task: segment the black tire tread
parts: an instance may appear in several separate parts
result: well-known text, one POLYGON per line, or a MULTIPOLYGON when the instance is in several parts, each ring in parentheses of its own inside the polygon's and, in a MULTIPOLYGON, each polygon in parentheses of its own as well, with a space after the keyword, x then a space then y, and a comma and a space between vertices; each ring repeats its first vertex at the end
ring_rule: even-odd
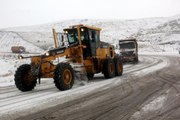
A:
POLYGON ((120 57, 116 57, 115 59, 114 57, 115 69, 115 76, 121 76, 123 72, 123 66, 122 61, 120 57), (122 67, 122 70, 120 71, 118 71, 118 63, 121 63, 122 67))
POLYGON ((59 90, 63 91, 66 90, 71 89, 74 83, 74 73, 73 69, 70 64, 66 63, 59 63, 56 67, 54 73, 54 78, 53 76, 55 85, 59 90), (68 85, 64 84, 64 82, 61 76, 63 75, 63 71, 66 69, 69 69, 71 71, 72 75, 72 83, 71 81, 70 85, 68 85))
POLYGON ((35 87, 37 82, 35 78, 33 79, 35 80, 33 80, 31 85, 27 85, 22 81, 24 80, 22 80, 24 75, 26 75, 26 74, 30 69, 31 71, 31 66, 28 64, 24 64, 22 65, 18 68, 17 69, 17 70, 14 76, 15 78, 14 77, 16 87, 23 92, 30 91, 35 87))
MULTIPOLYGON (((107 59, 103 62, 103 73, 105 78, 113 78, 115 76, 115 69, 114 69, 114 72, 112 74, 109 73, 109 64, 112 62, 113 65, 114 65, 114 61, 112 59, 107 59)), ((115 67, 114 67, 115 68, 115 67)))

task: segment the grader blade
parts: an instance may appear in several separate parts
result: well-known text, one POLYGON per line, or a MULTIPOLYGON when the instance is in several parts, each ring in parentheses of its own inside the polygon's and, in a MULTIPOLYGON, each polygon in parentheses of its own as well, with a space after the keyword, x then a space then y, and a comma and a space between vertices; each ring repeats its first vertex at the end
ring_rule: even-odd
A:
POLYGON ((86 85, 88 82, 87 74, 85 69, 82 64, 74 64, 74 68, 73 66, 75 74, 75 84, 82 85, 86 85))

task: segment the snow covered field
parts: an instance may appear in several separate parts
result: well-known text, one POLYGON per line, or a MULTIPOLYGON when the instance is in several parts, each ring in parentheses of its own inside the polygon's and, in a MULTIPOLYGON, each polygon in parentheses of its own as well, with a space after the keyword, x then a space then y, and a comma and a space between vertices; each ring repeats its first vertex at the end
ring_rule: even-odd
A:
POLYGON ((0 54, 2 55, 3 52, 11 52, 11 47, 14 46, 23 46, 25 47, 27 52, 34 53, 42 52, 42 49, 36 46, 36 45, 26 41, 26 40, 21 37, 18 33, 9 31, 0 31, 0 54))
POLYGON ((0 55, 0 65, 1 63, 0 72, 0 87, 12 85, 14 85, 14 75, 17 68, 18 67, 21 65, 26 63, 30 63, 30 61, 28 60, 19 60, 15 57, 17 57, 17 55, 8 55, 2 54, 4 55, 0 55))
MULTIPOLYGON (((53 41, 52 30, 50 29, 54 28, 58 31, 62 31, 63 29, 76 24, 82 24, 99 27, 102 28, 101 35, 101 40, 107 42, 114 44, 117 44, 119 39, 135 38, 138 40, 139 44, 139 48, 140 52, 148 51, 149 52, 176 52, 179 50, 180 46, 180 15, 176 15, 178 16, 174 16, 165 18, 148 18, 144 19, 128 20, 106 20, 100 19, 96 20, 90 19, 70 20, 57 22, 53 23, 39 25, 33 26, 18 27, 14 28, 9 28, 1 30, 0 35, 0 40, 3 41, 4 39, 4 31, 13 31, 13 34, 15 34, 27 42, 31 43, 44 49, 46 49, 51 46, 53 45, 53 41)), ((2 43, 1 46, 0 51, 1 51, 4 45, 2 43)), ((13 40, 14 40, 18 38, 16 36, 13 40)), ((12 33, 9 35, 12 36, 12 33)))

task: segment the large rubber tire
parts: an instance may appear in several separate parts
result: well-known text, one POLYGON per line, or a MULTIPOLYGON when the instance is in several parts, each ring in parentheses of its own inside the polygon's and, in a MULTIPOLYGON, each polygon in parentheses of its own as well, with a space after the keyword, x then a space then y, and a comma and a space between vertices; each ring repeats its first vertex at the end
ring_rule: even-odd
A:
POLYGON ((88 79, 92 79, 94 77, 94 73, 87 73, 87 75, 88 79))
POLYGON ((122 61, 120 57, 118 57, 114 59, 115 67, 115 75, 117 76, 121 76, 123 72, 123 66, 122 61))
POLYGON ((105 78, 113 78, 115 75, 115 68, 114 61, 111 59, 106 59, 103 64, 103 73, 105 78))
POLYGON ((58 89, 63 91, 66 90, 71 89, 74 83, 74 73, 73 69, 70 64, 66 63, 59 63, 56 67, 55 71, 54 72, 54 81, 55 85, 58 89))
POLYGON ((133 63, 136 64, 139 62, 138 57, 135 57, 133 63))
POLYGON ((31 70, 31 65, 27 64, 25 64, 21 65, 18 69, 17 67, 17 70, 15 74, 15 79, 14 77, 16 87, 20 90, 24 92, 29 91, 31 91, 35 87, 37 82, 37 78, 33 78, 31 70))

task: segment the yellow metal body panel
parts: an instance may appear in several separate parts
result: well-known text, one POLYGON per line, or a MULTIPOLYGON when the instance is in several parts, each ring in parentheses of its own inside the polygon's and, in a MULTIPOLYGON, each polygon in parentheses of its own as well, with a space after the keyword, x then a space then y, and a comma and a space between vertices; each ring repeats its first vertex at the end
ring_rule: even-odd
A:
POLYGON ((80 46, 78 46, 74 47, 65 49, 63 53, 61 54, 46 56, 40 57, 42 56, 36 57, 32 57, 31 60, 31 65, 33 66, 37 66, 37 68, 40 64, 41 74, 42 78, 51 78, 53 77, 53 73, 56 67, 56 65, 55 65, 50 61, 56 60, 54 59, 59 58, 65 56, 68 60, 69 58, 69 61, 76 63, 82 63, 82 58, 81 58, 82 56, 79 50, 80 46))
POLYGON ((70 28, 65 28, 68 29, 76 28, 80 27, 78 28, 85 27, 89 29, 98 30, 96 31, 101 31, 102 29, 97 27, 89 26, 81 24, 77 24, 79 25, 75 25, 68 27, 70 28))

